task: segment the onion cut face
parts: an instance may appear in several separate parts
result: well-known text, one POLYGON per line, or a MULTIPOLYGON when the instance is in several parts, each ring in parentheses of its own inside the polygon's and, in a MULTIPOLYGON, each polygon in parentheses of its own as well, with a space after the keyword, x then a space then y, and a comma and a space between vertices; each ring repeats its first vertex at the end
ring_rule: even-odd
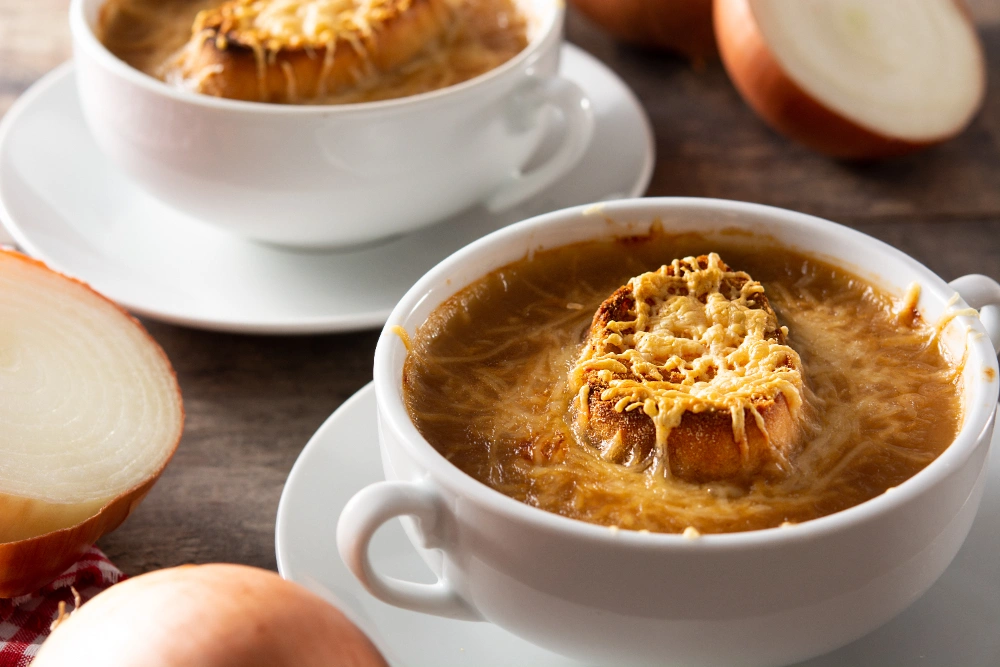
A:
POLYGON ((787 136, 830 156, 853 159, 869 159, 904 153, 954 137, 968 125, 983 102, 986 87, 985 62, 982 46, 967 12, 954 0, 716 0, 714 21, 722 61, 742 96, 765 121, 787 136))
POLYGON ((60 624, 43 644, 32 667, 299 667, 386 667, 386 662, 368 638, 337 609, 298 584, 284 580, 275 573, 240 565, 212 564, 177 567, 148 573, 117 584, 87 602, 60 624))
POLYGON ((29 593, 54 578, 100 536, 118 526, 152 486, 176 448, 183 426, 183 411, 179 389, 172 368, 161 349, 132 317, 85 285, 61 275, 18 253, 0 251, 0 512, 0 598, 29 593))

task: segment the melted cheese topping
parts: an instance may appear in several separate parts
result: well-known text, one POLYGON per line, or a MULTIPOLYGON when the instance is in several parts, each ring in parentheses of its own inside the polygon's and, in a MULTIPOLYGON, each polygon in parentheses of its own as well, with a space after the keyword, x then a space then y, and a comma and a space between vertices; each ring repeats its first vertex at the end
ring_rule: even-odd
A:
POLYGON ((578 395, 577 408, 586 420, 591 376, 605 386, 599 399, 614 402, 618 412, 640 409, 655 422, 657 456, 665 462, 669 435, 680 423, 685 412, 728 411, 732 416, 734 439, 745 444, 744 414, 749 410, 763 433, 767 430, 757 408, 783 395, 794 417, 802 404, 802 365, 798 354, 783 342, 773 310, 760 307, 765 289, 746 273, 730 271, 716 253, 709 254, 706 266, 701 266, 696 258, 688 257, 631 279, 626 286, 635 300, 627 319, 608 321, 599 332, 595 330, 570 373, 570 385, 578 395), (740 285, 738 296, 731 300, 721 291, 726 283, 740 285))
MULTIPOLYGON (((962 377, 958 364, 936 340, 933 324, 918 316, 910 326, 897 320, 901 298, 847 271, 763 240, 753 249, 745 237, 704 237, 696 234, 670 235, 659 231, 647 239, 587 242, 538 252, 483 276, 445 301, 414 331, 400 386, 415 427, 442 456, 475 479, 525 504, 568 517, 614 528, 682 534, 689 526, 702 535, 786 526, 790 530, 810 520, 851 507, 902 484, 949 447, 962 423, 962 377), (567 372, 576 365, 595 311, 632 277, 660 267, 664 257, 700 256, 711 249, 764 284, 769 303, 788 327, 787 342, 802 358, 803 402, 797 421, 797 451, 786 475, 756 477, 748 484, 726 480, 698 483, 659 473, 652 464, 626 465, 606 458, 579 426, 576 394, 570 391, 567 372)), ((736 299, 741 286, 725 285, 722 294, 736 299)), ((654 436, 651 421, 644 431, 649 446, 654 436)), ((614 319, 629 320, 623 303, 614 319)))
MULTIPOLYGON (((379 24, 406 11, 413 0, 231 0, 217 8, 199 12, 192 30, 196 35, 208 28, 224 36, 231 36, 248 45, 258 45, 270 51, 277 51, 285 47, 326 46, 340 39, 370 37, 379 24)), ((218 45, 224 49, 225 41, 218 45)))
POLYGON ((272 103, 345 104, 406 97, 451 86, 493 69, 521 52, 528 43, 530 16, 522 13, 514 0, 232 0, 104 0, 99 29, 102 42, 123 61, 178 88, 219 97, 272 103), (251 58, 257 70, 248 66, 251 58))

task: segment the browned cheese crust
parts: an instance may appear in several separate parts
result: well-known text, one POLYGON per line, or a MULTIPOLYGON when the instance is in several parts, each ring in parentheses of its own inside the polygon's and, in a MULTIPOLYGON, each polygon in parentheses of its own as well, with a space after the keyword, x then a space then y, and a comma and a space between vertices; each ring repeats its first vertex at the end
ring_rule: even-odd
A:
POLYGON ((293 103, 318 99, 341 91, 376 73, 390 71, 412 60, 440 41, 451 22, 452 9, 447 0, 385 0, 367 18, 367 25, 357 29, 346 29, 319 41, 298 35, 283 35, 279 38, 243 28, 232 14, 246 0, 232 0, 215 9, 202 12, 194 23, 192 40, 183 53, 182 71, 190 86, 202 93, 230 99, 276 103, 293 103))
MULTIPOLYGON (((744 411, 745 441, 742 445, 735 432, 733 416, 730 411, 711 409, 684 412, 679 424, 671 429, 666 444, 670 475, 689 482, 698 483, 722 480, 746 482, 755 477, 782 475, 798 448, 798 424, 791 407, 782 393, 769 397, 756 397, 744 411), (759 428, 754 409, 765 424, 766 434, 759 428)), ((611 385, 592 370, 585 373, 589 413, 585 421, 585 434, 610 460, 625 464, 648 461, 656 448, 657 430, 653 419, 641 409, 623 410, 615 409, 619 399, 602 400, 601 396, 611 385)), ((599 307, 592 322, 585 345, 593 346, 606 336, 608 323, 635 320, 636 302, 630 284, 620 288, 599 307)), ((761 290, 745 302, 749 308, 766 312, 770 325, 764 338, 785 345, 785 335, 767 298, 761 290)), ((727 273, 718 291, 730 301, 738 299, 750 277, 744 274, 727 273)), ((612 379, 632 379, 646 384, 656 379, 630 372, 614 373, 612 379)), ((673 277, 678 269, 685 272, 685 266, 676 262, 661 269, 673 277)), ((695 260, 702 269, 708 267, 709 256, 701 255, 695 260)), ((676 372, 662 379, 682 383, 682 377, 676 372)), ((726 272, 732 270, 719 259, 719 268, 726 272)), ((634 329, 625 329, 622 334, 634 333, 634 329)), ((676 294, 687 293, 681 287, 676 294)))

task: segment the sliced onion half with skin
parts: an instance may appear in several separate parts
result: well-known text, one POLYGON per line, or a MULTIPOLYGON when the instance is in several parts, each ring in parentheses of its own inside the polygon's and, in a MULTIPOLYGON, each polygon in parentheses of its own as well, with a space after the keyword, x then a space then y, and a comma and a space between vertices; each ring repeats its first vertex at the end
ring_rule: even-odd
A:
POLYGON ((54 579, 103 534, 117 527, 148 492, 177 447, 183 426, 183 409, 176 377, 166 356, 141 325, 120 308, 81 283, 61 275, 18 253, 0 250, 0 598, 27 594, 54 579))
POLYGON ((984 101, 986 82, 983 48, 966 9, 955 0, 715 0, 714 23, 722 61, 739 92, 754 110, 774 128, 800 143, 830 156, 849 159, 870 159, 902 154, 947 140, 963 131, 984 101))

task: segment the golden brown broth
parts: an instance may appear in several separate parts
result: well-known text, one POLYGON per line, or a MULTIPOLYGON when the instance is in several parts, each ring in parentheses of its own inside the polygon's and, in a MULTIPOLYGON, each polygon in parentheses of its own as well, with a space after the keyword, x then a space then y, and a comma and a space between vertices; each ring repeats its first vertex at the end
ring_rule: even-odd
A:
POLYGON ((591 242, 543 252, 490 274, 443 303, 415 333, 403 375, 407 408, 418 429, 439 452, 472 477, 520 501, 558 514, 603 525, 660 532, 680 532, 690 525, 702 533, 746 531, 816 518, 859 504, 908 479, 939 455, 956 436, 961 413, 956 367, 944 358, 932 328, 920 322, 903 325, 895 315, 893 298, 834 266, 777 247, 751 252, 691 235, 621 242, 591 242), (789 344, 801 354, 806 378, 805 445, 790 475, 778 481, 759 480, 745 488, 719 483, 697 485, 605 461, 597 449, 576 437, 566 377, 598 305, 629 278, 680 257, 717 251, 727 263, 761 281, 781 323, 790 327, 789 344))
MULTIPOLYGON (((528 42, 527 22, 512 0, 466 0, 458 5, 453 23, 441 46, 391 72, 380 72, 359 82, 354 88, 318 99, 302 100, 311 104, 339 104, 365 102, 397 98, 423 93, 464 82, 500 66, 522 51, 528 42)), ((199 11, 223 5, 222 0, 108 0, 102 12, 100 38, 107 48, 123 61, 141 71, 162 80, 173 79, 171 68, 179 51, 190 38, 195 17, 199 11)))
POLYGON ((155 77, 162 78, 162 66, 190 39, 194 18, 199 11, 223 4, 221 0, 108 0, 102 8, 98 37, 114 55, 136 69, 155 77))

